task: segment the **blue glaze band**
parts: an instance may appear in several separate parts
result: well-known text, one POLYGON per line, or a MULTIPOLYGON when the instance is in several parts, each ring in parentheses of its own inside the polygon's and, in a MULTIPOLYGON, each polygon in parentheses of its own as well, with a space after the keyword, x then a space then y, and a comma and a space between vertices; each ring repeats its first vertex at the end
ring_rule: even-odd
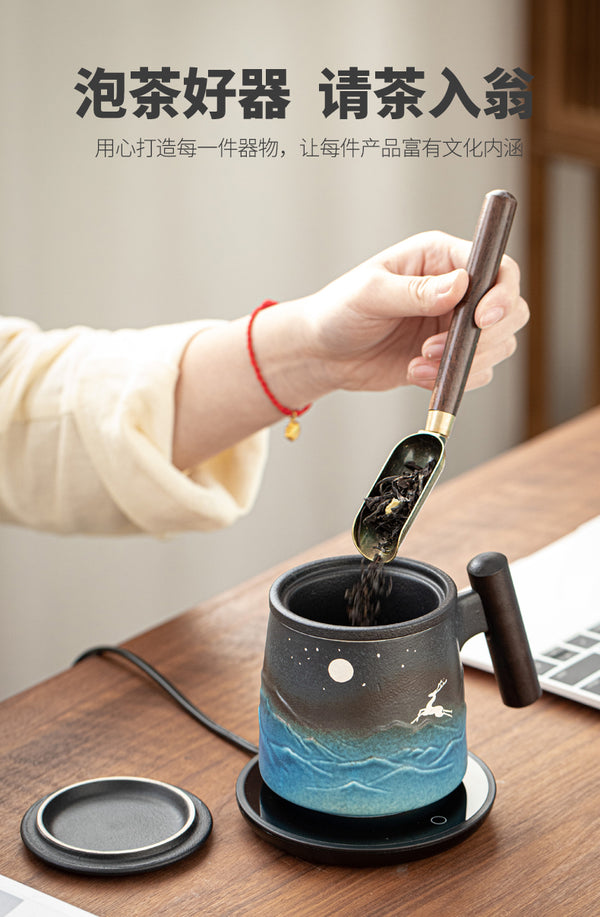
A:
POLYGON ((421 807, 446 796, 460 784, 466 771, 467 753, 465 730, 465 704, 442 722, 422 719, 418 724, 394 723, 372 735, 356 735, 344 730, 319 733, 290 720, 262 690, 259 713, 260 729, 260 770, 264 781, 283 798, 307 808, 347 816, 376 816, 389 815, 421 807))

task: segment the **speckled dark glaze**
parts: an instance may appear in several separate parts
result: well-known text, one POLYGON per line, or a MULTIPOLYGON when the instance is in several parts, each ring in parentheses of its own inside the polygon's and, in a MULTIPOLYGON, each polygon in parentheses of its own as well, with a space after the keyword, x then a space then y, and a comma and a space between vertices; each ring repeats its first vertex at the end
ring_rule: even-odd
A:
POLYGON ((276 580, 270 591, 270 614, 261 684, 259 761, 262 778, 275 793, 292 802, 314 810, 349 816, 382 816, 415 809, 445 797, 461 784, 467 764, 466 721, 460 648, 467 638, 488 628, 479 597, 471 591, 458 597, 454 582, 443 571, 415 560, 397 559, 385 566, 394 583, 385 608, 388 625, 356 628, 348 624, 344 594, 361 573, 361 557, 351 556, 318 561, 293 569, 276 580))

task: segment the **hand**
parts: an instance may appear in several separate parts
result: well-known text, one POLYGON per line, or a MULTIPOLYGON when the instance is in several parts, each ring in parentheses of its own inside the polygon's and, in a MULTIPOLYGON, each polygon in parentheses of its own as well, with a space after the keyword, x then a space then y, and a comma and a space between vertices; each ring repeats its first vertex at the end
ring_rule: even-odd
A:
MULTIPOLYGON (((383 390, 411 383, 429 389, 433 388, 454 306, 460 302, 468 286, 467 263, 472 243, 438 232, 429 232, 413 236, 368 260, 304 301, 316 363, 324 377, 321 383, 324 389, 383 390)), ((482 330, 466 388, 482 386, 491 380, 494 366, 512 354, 516 347, 515 333, 528 321, 529 311, 519 292, 519 268, 512 258, 504 256, 496 283, 478 304, 474 319, 482 330)))
MULTIPOLYGON (((255 356, 270 389, 283 405, 295 410, 336 389, 359 390, 383 390, 412 383, 429 389, 433 387, 453 309, 460 301, 468 285, 466 266, 472 243, 437 232, 418 234, 375 256, 311 296, 282 303, 261 313, 252 330, 255 356)), ((173 440, 173 463, 180 468, 188 468, 214 455, 281 417, 258 383, 248 356, 246 339, 248 316, 195 335, 183 354, 175 397, 176 407, 173 440)), ((496 283, 478 305, 474 318, 482 330, 467 386, 471 388, 490 382, 493 366, 510 355, 516 347, 515 334, 528 320, 528 307, 519 294, 519 270, 512 258, 504 257, 496 283)))

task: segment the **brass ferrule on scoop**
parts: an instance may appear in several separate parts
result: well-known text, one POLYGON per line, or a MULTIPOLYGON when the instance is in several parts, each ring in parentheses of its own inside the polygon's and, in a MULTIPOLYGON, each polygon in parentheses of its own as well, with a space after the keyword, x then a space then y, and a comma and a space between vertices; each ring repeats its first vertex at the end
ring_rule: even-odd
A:
POLYGON ((425 432, 431 432, 436 433, 446 438, 450 435, 455 419, 455 415, 447 412, 436 410, 430 410, 427 415, 427 420, 425 428, 425 432))

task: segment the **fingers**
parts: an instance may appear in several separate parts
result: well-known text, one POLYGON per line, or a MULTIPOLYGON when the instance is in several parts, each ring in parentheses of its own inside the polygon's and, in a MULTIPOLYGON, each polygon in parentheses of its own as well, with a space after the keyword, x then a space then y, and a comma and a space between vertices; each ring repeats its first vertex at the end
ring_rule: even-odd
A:
MULTIPOLYGON (((495 284, 481 300, 475 312, 475 322, 482 329, 466 388, 471 389, 485 385, 491 380, 494 366, 511 356, 517 347, 515 335, 529 320, 529 308, 519 293, 520 274, 518 266, 510 257, 504 256, 495 284)), ((447 336, 446 332, 431 336, 423 342, 420 356, 412 360, 408 368, 409 381, 426 388, 432 388, 438 371, 447 336)))
POLYGON ((362 307, 372 315, 379 318, 392 319, 434 317, 443 315, 451 310, 460 300, 464 294, 468 285, 468 275, 464 269, 459 269, 437 275, 399 275, 386 270, 379 270, 371 274, 364 275, 360 299, 362 307))
POLYGON ((398 275, 440 275, 457 269, 466 267, 472 243, 438 230, 433 230, 414 235, 394 245, 375 256, 372 260, 383 265, 387 270, 398 275))
MULTIPOLYGON (((370 263, 379 262, 379 268, 371 278, 376 284, 373 289, 379 300, 377 305, 387 317, 401 316, 430 317, 443 315, 459 302, 468 287, 468 276, 463 266, 468 259, 471 243, 442 233, 432 232, 413 237, 408 242, 414 248, 406 250, 406 243, 385 252, 370 263)), ((495 284, 482 299, 475 312, 475 322, 482 329, 491 327, 515 310, 519 301, 520 271, 514 259, 504 255, 495 284)), ((520 316, 523 324, 527 321, 528 315, 521 311, 520 316)))
MULTIPOLYGON (((486 322, 478 343, 477 352, 479 354, 492 350, 517 332, 526 325, 529 317, 529 311, 526 301, 519 296, 515 305, 507 309, 502 308, 502 317, 491 324, 486 322)), ((441 332, 426 339, 423 343, 421 350, 421 356, 431 360, 439 360, 443 352, 447 335, 447 332, 441 332)))
MULTIPOLYGON (((492 326, 482 330, 466 387, 472 389, 488 384, 493 374, 493 367, 513 355, 517 346, 516 332, 526 324, 529 316, 529 310, 524 300, 520 296, 515 306, 508 311, 501 320, 495 322, 492 326)), ((423 343, 421 355, 412 360, 408 368, 409 381, 422 387, 431 389, 435 381, 446 341, 447 333, 440 333, 429 338, 423 343)))
MULTIPOLYGON (((409 365, 408 380, 410 383, 422 388, 429 390, 433 390, 439 365, 419 363, 420 359, 419 357, 409 365)), ((488 366, 480 370, 476 370, 475 365, 473 365, 464 390, 470 390, 485 386, 489 384, 493 377, 493 367, 488 366)))
MULTIPOLYGON (((515 335, 509 335, 494 345, 488 345, 480 349, 479 344, 474 358, 466 385, 467 390, 473 389, 488 384, 493 375, 493 367, 512 356, 517 348, 517 341, 515 335)), ((408 368, 408 378, 411 383, 427 388, 432 388, 438 373, 441 357, 441 352, 438 357, 426 356, 418 357, 412 360, 408 368)), ((438 353, 437 344, 432 353, 438 353)), ((483 339, 483 333, 481 334, 480 343, 483 339)))
POLYGON ((525 303, 519 295, 520 279, 520 271, 515 261, 504 255, 495 284, 481 300, 475 312, 475 322, 482 329, 490 328, 500 322, 507 316, 510 316, 513 326, 513 331, 519 330, 528 320, 529 313, 525 303), (515 325, 515 321, 520 323, 515 325))

